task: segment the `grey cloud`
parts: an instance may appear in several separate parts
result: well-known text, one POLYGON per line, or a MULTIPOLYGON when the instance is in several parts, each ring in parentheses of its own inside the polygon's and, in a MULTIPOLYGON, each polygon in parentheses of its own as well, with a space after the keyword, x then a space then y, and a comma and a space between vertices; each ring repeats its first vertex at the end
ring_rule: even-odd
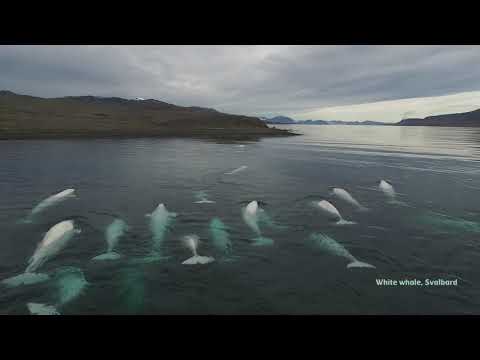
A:
POLYGON ((39 96, 92 95, 154 98, 182 105, 193 105, 213 107, 223 111, 255 115, 272 114, 293 114, 310 109, 415 97, 437 96, 480 89, 480 46, 474 46, 0 46, 0 88, 39 96))

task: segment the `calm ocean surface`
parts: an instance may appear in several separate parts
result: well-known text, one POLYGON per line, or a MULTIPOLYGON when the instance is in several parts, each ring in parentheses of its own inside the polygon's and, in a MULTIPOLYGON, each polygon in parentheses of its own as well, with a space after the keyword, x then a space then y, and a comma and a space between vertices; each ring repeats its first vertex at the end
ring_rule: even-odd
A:
POLYGON ((10 288, 0 285, 0 314, 28 314, 27 302, 55 305, 61 314, 480 314, 480 128, 456 128, 355 126, 305 126, 286 126, 306 135, 296 137, 263 139, 256 142, 219 142, 187 139, 129 139, 0 141, 0 280, 23 273, 37 245, 52 226, 65 219, 72 219, 81 230, 64 250, 41 266, 38 272, 50 274, 50 281, 10 288), (161 244, 163 258, 156 261, 141 261, 152 251, 153 241, 147 216, 161 203, 177 215, 161 244), (269 218, 259 224, 263 235, 274 240, 273 245, 254 246, 251 241, 257 236, 242 218, 242 208, 255 199, 269 218), (116 218, 123 219, 130 228, 115 247, 122 259, 98 261, 90 259, 106 251, 105 228, 116 218), (348 260, 316 246, 308 238, 313 234, 324 234, 335 240, 359 260, 372 264, 377 268, 347 268, 348 260), (78 198, 67 200, 42 212, 31 224, 21 222, 42 199, 67 188, 75 188, 78 198), (217 261, 204 265, 181 265, 193 253, 179 240, 188 233, 200 236, 199 254, 214 257, 217 261), (232 245, 230 254, 224 254, 212 241, 209 223, 215 216, 225 224, 232 245), (376 279, 457 280, 457 286, 379 286, 376 279), (323 215, 313 204, 323 199, 329 200, 352 225, 337 225, 323 215), (329 194, 332 187, 343 187, 370 211, 361 212, 329 194), (392 182, 402 204, 391 204, 378 188, 380 178, 392 182), (66 266, 80 269, 88 285, 57 276, 66 266), (195 203, 203 193, 212 203, 195 203), (243 166, 247 167, 232 174, 226 174, 243 166))

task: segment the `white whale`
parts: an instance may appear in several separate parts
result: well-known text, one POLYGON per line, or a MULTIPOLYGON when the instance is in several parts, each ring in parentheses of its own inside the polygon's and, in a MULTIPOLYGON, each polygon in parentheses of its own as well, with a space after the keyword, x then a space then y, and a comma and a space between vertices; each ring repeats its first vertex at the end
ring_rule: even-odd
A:
POLYGON ((328 217, 336 220, 336 224, 341 225, 348 225, 355 224, 355 222, 345 220, 341 215, 337 209, 329 202, 325 200, 321 200, 320 202, 316 203, 316 204, 323 214, 324 214, 328 217))
POLYGON ((177 214, 173 212, 169 212, 163 203, 160 203, 157 207, 152 213, 147 215, 150 219, 150 229, 152 233, 154 242, 154 250, 160 250, 164 237, 170 226, 174 218, 177 214))
POLYGON ((239 166, 241 167, 235 169, 230 172, 225 173, 225 174, 230 175, 235 174, 248 168, 248 166, 244 165, 243 166, 239 166))
POLYGON ((344 189, 340 188, 333 188, 332 193, 333 195, 347 203, 355 207, 357 210, 362 211, 367 211, 368 209, 362 205, 349 193, 344 189))
POLYGON ((56 278, 57 296, 58 300, 56 305, 52 305, 36 303, 28 303, 27 306, 31 314, 38 315, 60 315, 59 308, 75 299, 84 292, 85 288, 88 284, 81 269, 73 267, 67 267, 57 271, 56 278))
POLYGON ((192 257, 182 262, 182 264, 188 265, 203 264, 207 264, 212 262, 216 260, 213 257, 203 256, 198 255, 197 250, 199 242, 199 239, 197 235, 193 234, 189 235, 186 235, 182 240, 187 247, 192 251, 193 255, 192 257))
POLYGON ((106 228, 105 235, 107 245, 107 249, 106 253, 101 254, 93 258, 92 260, 113 260, 118 259, 122 256, 120 254, 114 251, 114 249, 118 243, 118 242, 128 229, 128 225, 121 219, 116 219, 106 228))
POLYGON ((73 220, 65 220, 55 225, 47 232, 42 240, 38 245, 34 253, 27 263, 29 263, 24 273, 8 279, 3 280, 2 283, 8 286, 12 286, 27 285, 45 281, 49 279, 48 274, 43 274, 35 273, 36 270, 47 261, 56 255, 68 244, 75 234, 81 232, 79 229, 75 229, 73 220))
POLYGON ((29 264, 25 271, 26 272, 34 272, 44 263, 48 260, 53 257, 65 247, 73 237, 74 233, 80 233, 80 229, 75 229, 73 220, 65 220, 53 226, 45 235, 33 255, 29 260, 29 264))
POLYGON ((260 218, 263 211, 263 209, 259 208, 257 201, 251 201, 242 211, 242 216, 244 221, 257 236, 257 237, 253 239, 253 245, 258 246, 269 245, 273 245, 273 240, 262 236, 261 231, 259 225, 260 218))
POLYGON ((67 199, 76 197, 75 190, 73 189, 66 189, 43 200, 37 205, 33 208, 27 218, 24 222, 31 222, 33 217, 48 208, 58 204, 62 202, 67 199))
POLYGON ((312 234, 310 237, 316 247, 317 247, 321 250, 336 256, 345 257, 350 262, 347 264, 347 268, 376 268, 372 265, 364 262, 359 261, 344 247, 333 239, 326 235, 322 234, 312 234))
POLYGON ((388 182, 382 179, 379 183, 379 189, 384 193, 387 198, 389 203, 393 204, 406 205, 405 203, 396 199, 397 194, 396 193, 391 183, 388 182))
POLYGON ((232 250, 232 244, 229 235, 227 226, 218 218, 216 217, 211 220, 209 224, 209 228, 212 239, 213 244, 217 250, 225 255, 229 255, 232 250))
POLYGON ((381 180, 379 184, 379 189, 389 198, 393 200, 396 196, 396 193, 392 185, 388 182, 384 180, 381 180))

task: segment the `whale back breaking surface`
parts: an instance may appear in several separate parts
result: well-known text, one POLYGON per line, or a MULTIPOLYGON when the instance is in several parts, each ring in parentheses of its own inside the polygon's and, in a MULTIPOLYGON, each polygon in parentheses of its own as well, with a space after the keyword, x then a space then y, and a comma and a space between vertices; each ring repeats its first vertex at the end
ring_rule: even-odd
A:
POLYGON ((326 200, 321 200, 321 201, 317 203, 318 207, 326 214, 338 220, 341 219, 341 216, 339 212, 331 203, 326 200))
POLYGON ((334 188, 333 191, 334 195, 335 195, 340 199, 358 208, 362 208, 362 206, 349 192, 344 189, 340 188, 334 188))
POLYGON ((256 234, 260 234, 260 229, 258 223, 257 210, 258 212, 258 202, 256 201, 251 201, 242 211, 243 218, 245 222, 256 234))
POLYGON ((47 208, 56 204, 71 197, 75 197, 75 190, 73 189, 66 189, 43 200, 37 205, 35 206, 31 212, 31 216, 37 214, 41 212, 47 208))
POLYGON ((29 264, 25 272, 33 272, 49 259, 54 256, 65 247, 72 238, 76 231, 74 227, 74 222, 71 220, 66 220, 54 225, 45 235, 32 256, 29 260, 29 264))

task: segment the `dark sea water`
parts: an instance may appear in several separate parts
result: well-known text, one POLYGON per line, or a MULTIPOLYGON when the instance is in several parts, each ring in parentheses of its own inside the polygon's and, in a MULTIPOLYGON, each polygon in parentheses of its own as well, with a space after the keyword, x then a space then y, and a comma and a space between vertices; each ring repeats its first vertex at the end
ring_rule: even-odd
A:
POLYGON ((184 139, 129 139, 0 141, 0 280, 22 273, 41 239, 52 225, 71 218, 81 230, 64 250, 43 265, 38 272, 51 274, 51 281, 9 288, 0 286, 0 314, 29 314, 26 303, 59 304, 59 290, 56 273, 66 267, 80 268, 88 284, 77 295, 75 283, 71 283, 72 299, 57 309, 65 314, 480 314, 480 129, 454 128, 351 126, 294 126, 303 136, 264 139, 254 142, 224 142, 184 139), (146 214, 152 212, 160 202, 177 215, 162 245, 163 259, 151 262, 139 261, 150 253, 153 243, 146 214), (252 239, 258 236, 243 222, 241 210, 252 200, 257 200, 272 224, 260 223, 263 235, 275 241, 271 246, 252 246, 252 239), (106 251, 105 228, 116 218, 122 218, 130 227, 115 249, 125 257, 112 261, 91 261, 93 257, 106 251), (377 268, 347 268, 348 260, 317 247, 309 241, 310 234, 324 234, 342 244, 353 256, 377 268), (46 210, 31 223, 20 222, 39 201, 66 188, 75 188, 78 196, 46 210), (197 234, 201 241, 198 251, 201 255, 212 256, 218 261, 204 265, 189 266, 180 264, 192 255, 180 240, 186 234, 197 234), (227 226, 232 246, 230 255, 223 254, 213 244, 208 224, 216 216, 227 226), (377 286, 376 279, 458 280, 457 286, 377 286), (353 225, 335 225, 312 204, 325 198, 336 206, 344 218, 357 223, 353 225), (370 211, 362 212, 328 194, 333 186, 344 188, 370 211), (378 188, 380 178, 392 182, 402 204, 391 204, 378 188), (195 195, 202 191, 215 203, 198 204, 195 195), (248 168, 233 174, 225 174, 242 166, 248 168))

